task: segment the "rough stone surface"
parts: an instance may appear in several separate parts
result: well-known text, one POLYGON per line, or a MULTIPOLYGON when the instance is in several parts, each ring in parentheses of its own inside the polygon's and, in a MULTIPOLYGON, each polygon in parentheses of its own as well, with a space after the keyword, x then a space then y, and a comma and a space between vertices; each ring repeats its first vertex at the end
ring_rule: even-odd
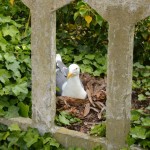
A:
POLYGON ((114 20, 117 24, 117 20, 123 20, 123 19, 129 22, 135 23, 145 18, 150 15, 150 1, 148 0, 113 0, 84 0, 93 8, 105 19, 109 22, 112 22, 114 20))
POLYGON ((125 140, 130 128, 130 113, 131 103, 132 81, 132 76, 133 54, 133 49, 134 29, 134 25, 139 21, 150 15, 150 1, 146 0, 145 1, 141 0, 134 1, 130 0, 116 0, 112 1, 106 0, 87 0, 87 3, 97 11, 101 15, 108 21, 109 25, 109 29, 108 38, 109 42, 108 47, 108 55, 107 78, 107 109, 106 114, 107 112, 106 121, 107 119, 106 128, 107 146, 108 150, 114 150, 119 149, 125 146, 125 140))
POLYGON ((54 124, 54 119, 56 110, 55 93, 55 85, 56 87, 55 78, 55 64, 56 42, 56 14, 55 10, 69 3, 72 0, 53 1, 55 0, 21 0, 30 8, 31 14, 31 25, 32 32, 31 39, 32 61, 32 114, 33 124, 34 122, 37 127, 44 126, 44 128, 50 129, 54 124))
POLYGON ((4 118, 0 118, 0 123, 2 123, 9 126, 10 125, 15 123, 19 124, 20 127, 25 130, 29 127, 32 127, 32 120, 28 118, 19 117, 17 118, 6 119, 4 118))
POLYGON ((129 129, 130 121, 130 117, 132 78, 132 69, 133 49, 134 27, 136 23, 150 15, 150 0, 89 0, 85 0, 88 4, 98 12, 102 17, 108 21, 109 25, 109 32, 108 39, 109 37, 108 52, 107 83, 107 126, 106 136, 107 140, 91 138, 87 135, 77 132, 61 128, 57 130, 54 125, 54 121, 56 109, 55 86, 55 67, 56 39, 56 10, 72 1, 73 0, 21 0, 31 9, 31 17, 32 33, 31 38, 32 60, 32 119, 20 118, 4 119, 0 118, 0 122, 8 125, 14 122, 20 124, 23 128, 27 128, 27 126, 37 127, 42 132, 51 131, 59 142, 66 146, 78 146, 90 149, 98 143, 104 146, 105 149, 112 150, 116 150, 125 146, 125 139, 129 129))
POLYGON ((36 4, 43 7, 43 8, 48 7, 51 12, 54 11, 55 11, 60 8, 68 4, 72 1, 74 0, 41 0, 43 1, 39 0, 22 0, 22 1, 25 5, 31 9, 33 9, 33 6, 34 8, 36 4))
POLYGON ((107 87, 107 99, 106 103, 107 109, 107 136, 109 147, 111 150, 113 146, 116 150, 120 145, 120 149, 124 144, 125 146, 125 140, 127 135, 129 131, 130 123, 130 113, 131 103, 132 81, 132 72, 133 50, 133 43, 134 31, 134 27, 129 25, 123 24, 118 22, 118 24, 110 24, 109 29, 109 41, 111 40, 108 45, 109 49, 108 54, 107 87))
POLYGON ((54 136, 57 140, 57 141, 66 147, 72 147, 70 146, 84 148, 86 150, 91 150, 96 147, 99 146, 103 146, 104 149, 106 149, 106 142, 105 138, 98 138, 90 136, 86 134, 75 131, 69 130, 65 128, 61 128, 57 130, 55 134, 54 132, 54 136))

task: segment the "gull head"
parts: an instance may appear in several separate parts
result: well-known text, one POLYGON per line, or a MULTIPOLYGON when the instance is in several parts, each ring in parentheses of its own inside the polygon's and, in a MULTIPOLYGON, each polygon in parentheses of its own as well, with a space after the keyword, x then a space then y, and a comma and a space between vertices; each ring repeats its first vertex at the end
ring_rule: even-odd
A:
POLYGON ((56 62, 59 61, 63 62, 62 61, 61 56, 60 54, 56 54, 56 62))
POLYGON ((68 79, 74 77, 74 76, 78 76, 80 72, 80 69, 78 65, 76 64, 71 64, 69 67, 69 72, 67 77, 68 79))

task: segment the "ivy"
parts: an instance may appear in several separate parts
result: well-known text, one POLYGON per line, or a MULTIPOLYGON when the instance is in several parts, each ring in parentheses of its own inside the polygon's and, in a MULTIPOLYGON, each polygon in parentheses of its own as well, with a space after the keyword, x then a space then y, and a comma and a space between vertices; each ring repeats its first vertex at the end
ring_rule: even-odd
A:
MULTIPOLYGON (((20 116, 27 117, 31 117, 31 59, 30 36, 31 32, 30 25, 30 10, 19 0, 0 0, 0 117, 10 118, 20 116)), ((68 5, 67 5, 57 11, 57 36, 56 38, 57 50, 61 55, 65 64, 68 65, 72 63, 78 63, 82 72, 87 72, 95 76, 106 76, 106 66, 108 38, 108 24, 101 16, 82 0, 77 0, 68 5)), ((137 24, 135 29, 134 60, 133 83, 133 90, 138 91, 138 100, 142 102, 149 99, 150 93, 150 65, 149 67, 150 49, 150 16, 137 24)), ((10 126, 9 128, 3 125, 0 125, 0 149, 35 149, 43 147, 46 149, 63 149, 49 133, 42 136, 38 133, 37 129, 33 129, 29 128, 28 131, 20 131, 20 128, 15 125, 10 126)), ((140 110, 132 110, 132 120, 131 129, 128 138, 128 145, 138 144, 142 147, 149 149, 150 147, 150 128, 149 130, 150 122, 149 116, 140 110)), ((70 125, 76 122, 81 122, 69 114, 61 113, 56 118, 56 122, 60 125, 70 125)), ((92 129, 91 134, 101 135, 105 136, 105 125, 101 124, 92 129)), ((79 148, 71 148, 75 150, 79 148)), ((148 106, 146 109, 150 110, 148 106)))
POLYGON ((131 127, 130 132, 128 136, 127 141, 129 145, 136 144, 140 144, 141 147, 148 149, 150 148, 150 116, 149 114, 145 114, 142 110, 132 110, 131 115, 132 113, 131 122, 131 127))
POLYGON ((81 123, 82 121, 78 118, 75 117, 66 111, 62 111, 58 113, 55 118, 55 121, 57 125, 62 126, 70 125, 76 123, 81 123))
POLYGON ((44 135, 40 135, 40 134, 37 129, 33 128, 28 128, 27 131, 22 131, 18 125, 17 124, 13 124, 8 127, 2 124, 0 124, 0 149, 7 149, 11 150, 16 149, 16 150, 23 149, 28 149, 30 150, 37 149, 50 150, 48 149, 57 150, 65 150, 52 136, 50 133, 45 133, 44 135))
MULTIPOLYGON (((31 70, 30 47, 30 42, 26 40, 26 38, 30 39, 30 36, 26 34, 26 36, 24 33, 29 31, 30 30, 29 26, 26 30, 23 26, 25 20, 23 18, 22 20, 20 15, 16 16, 16 12, 17 14, 21 9, 18 7, 22 6, 22 4, 19 0, 14 1, 14 3, 12 7, 9 2, 4 0, 0 0, 1 7, 0 12, 1 12, 0 17, 0 97, 1 95, 0 102, 0 116, 2 116, 8 118, 15 117, 19 116, 28 117, 30 116, 31 104, 31 70), (5 14, 6 10, 7 8, 7 14, 5 14)), ((23 6, 22 11, 25 15, 29 14, 24 12, 28 9, 23 6)))
POLYGON ((143 65, 138 62, 136 63, 135 63, 133 67, 134 67, 133 74, 133 90, 139 91, 138 92, 138 100, 141 101, 147 100, 150 95, 150 77, 149 79, 150 75, 150 66, 146 65, 146 66, 143 65))
MULTIPOLYGON (((127 141, 126 141, 129 147, 134 144, 139 145, 144 148, 146 149, 150 149, 150 116, 149 114, 145 114, 142 110, 132 110, 131 113, 131 126, 130 131, 127 138, 127 141)), ((91 128, 90 134, 96 136, 105 137, 106 135, 106 125, 104 121, 103 123, 96 125, 91 128)), ((131 148, 126 148, 129 149, 131 148)))
POLYGON ((106 124, 103 122, 99 124, 92 127, 90 133, 92 135, 103 137, 107 136, 106 135, 106 124))

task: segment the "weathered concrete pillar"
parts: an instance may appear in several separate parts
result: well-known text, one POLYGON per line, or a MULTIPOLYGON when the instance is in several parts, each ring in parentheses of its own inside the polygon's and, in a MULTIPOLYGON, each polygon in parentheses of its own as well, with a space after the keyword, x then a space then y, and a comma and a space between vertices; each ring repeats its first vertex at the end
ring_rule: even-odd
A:
POLYGON ((150 11, 150 1, 144 0, 146 1, 139 0, 135 1, 129 0, 115 0, 111 1, 107 0, 87 0, 88 4, 96 10, 101 15, 108 21, 109 25, 109 29, 108 38, 109 42, 108 47, 108 55, 107 78, 107 101, 106 105, 107 107, 106 115, 106 126, 107 148, 109 150, 118 150, 126 145, 125 142, 130 126, 130 112, 131 104, 132 82, 133 48, 134 30, 134 26, 136 22, 146 17, 150 11))
POLYGON ((40 129, 43 130, 52 128, 54 124, 54 120, 56 111, 56 106, 55 91, 56 87, 55 78, 55 70, 56 66, 55 64, 56 42, 56 12, 55 10, 64 5, 70 2, 70 0, 64 0, 60 2, 53 0, 21 0, 30 8, 31 14, 31 49, 32 71, 32 116, 33 124, 40 129))
POLYGON ((132 87, 132 74, 133 48, 134 26, 132 25, 118 23, 116 24, 109 24, 109 39, 110 41, 108 47, 109 47, 108 52, 108 58, 107 79, 107 102, 106 107, 107 105, 107 128, 106 133, 108 141, 108 149, 117 149, 121 148, 125 145, 125 141, 128 133, 129 132, 130 122, 131 97, 132 87))

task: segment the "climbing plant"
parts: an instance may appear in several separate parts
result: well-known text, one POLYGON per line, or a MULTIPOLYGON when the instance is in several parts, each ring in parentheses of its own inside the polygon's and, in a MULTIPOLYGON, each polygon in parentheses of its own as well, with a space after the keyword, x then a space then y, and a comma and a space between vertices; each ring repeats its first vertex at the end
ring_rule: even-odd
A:
POLYGON ((0 13, 0 97, 0 117, 5 117, 7 118, 19 116, 28 117, 30 116, 31 98, 31 74, 30 43, 30 32, 29 23, 27 17, 29 16, 29 12, 27 8, 18 0, 14 1, 13 3, 5 0, 0 0, 0 8, 1 6, 0 13))
MULTIPOLYGON (((0 117, 4 117, 7 118, 20 116, 27 117, 31 116, 31 58, 30 39, 31 32, 30 25, 30 10, 19 0, 0 0, 0 117)), ((82 0, 77 0, 57 11, 57 35, 56 40, 57 46, 57 50, 62 56, 64 63, 68 66, 69 64, 74 62, 80 65, 82 72, 87 72, 92 75, 97 76, 106 76, 106 65, 108 38, 108 23, 100 16, 88 5, 82 0)), ((138 22, 135 28, 134 59, 133 88, 138 94, 138 100, 143 101, 148 100, 150 95, 150 86, 149 75, 150 69, 149 65, 150 57, 150 17, 138 22)), ((136 144, 140 143, 141 146, 149 148, 149 116, 138 111, 134 111, 133 123, 129 137, 130 144, 136 144), (138 129, 141 132, 137 132, 138 129)), ((10 141, 10 148, 14 143, 12 142, 16 140, 20 141, 21 135, 25 135, 28 133, 19 133, 13 130, 13 134, 6 130, 4 134, 0 132, 0 142, 5 143, 4 147, 9 145, 5 144, 10 141), (17 135, 13 138, 14 133, 17 135)), ((70 115, 69 117, 65 114, 61 114, 57 118, 56 122, 60 124, 70 122, 70 115)), ((104 134, 105 128, 103 125, 99 125, 104 129, 102 130, 97 127, 92 130, 91 135, 96 132, 104 134)), ((37 131, 31 129, 29 130, 37 135, 37 131)), ((76 117, 73 121, 80 121, 76 117)))

